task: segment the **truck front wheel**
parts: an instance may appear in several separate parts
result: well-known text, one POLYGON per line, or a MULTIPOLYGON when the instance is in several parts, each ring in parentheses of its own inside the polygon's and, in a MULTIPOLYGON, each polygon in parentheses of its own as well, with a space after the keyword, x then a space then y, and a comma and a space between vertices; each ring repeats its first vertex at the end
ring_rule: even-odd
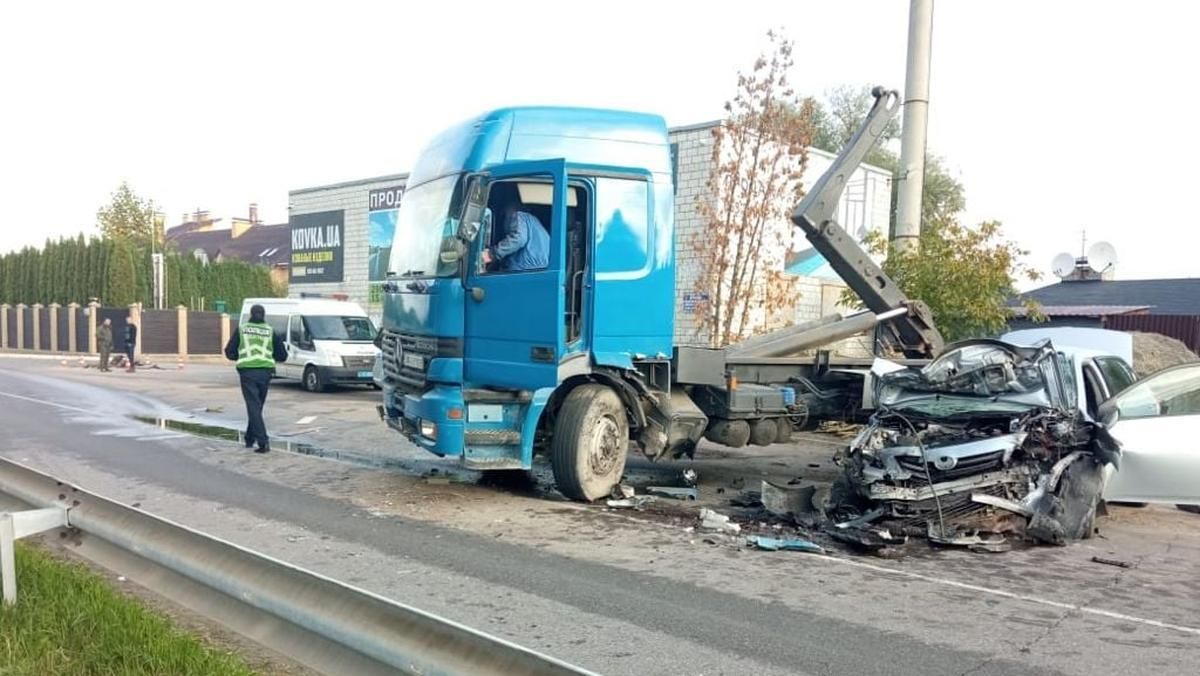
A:
POLYGON ((629 443, 628 421, 622 402, 613 390, 603 385, 585 384, 572 390, 564 401, 556 419, 551 447, 551 462, 558 490, 568 498, 584 501, 592 501, 608 495, 622 477, 629 443))

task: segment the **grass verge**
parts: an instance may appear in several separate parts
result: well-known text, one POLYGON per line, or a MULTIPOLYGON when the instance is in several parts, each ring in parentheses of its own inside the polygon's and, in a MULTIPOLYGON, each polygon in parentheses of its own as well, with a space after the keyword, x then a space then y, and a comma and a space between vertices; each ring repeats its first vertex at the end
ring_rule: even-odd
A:
POLYGON ((18 543, 16 558, 19 603, 12 607, 0 607, 0 674, 61 675, 65 676, 101 674, 161 674, 248 675, 254 673, 239 657, 211 647, 111 587, 109 583, 80 564, 62 561, 39 549, 18 543))

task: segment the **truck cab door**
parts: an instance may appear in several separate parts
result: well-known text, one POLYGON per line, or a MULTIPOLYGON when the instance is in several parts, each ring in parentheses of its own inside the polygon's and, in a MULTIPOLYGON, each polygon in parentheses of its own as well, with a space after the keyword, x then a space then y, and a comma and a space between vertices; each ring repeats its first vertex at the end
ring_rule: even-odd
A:
POLYGON ((466 262, 468 287, 465 314, 464 377, 468 386, 472 385, 530 390, 557 385, 559 363, 564 351, 564 278, 563 265, 566 210, 566 170, 564 160, 546 160, 507 165, 493 169, 487 176, 488 198, 493 217, 491 232, 481 232, 474 243, 466 262), (533 270, 507 270, 484 265, 481 252, 504 238, 507 224, 501 197, 516 190, 518 182, 541 186, 536 192, 550 197, 537 204, 528 203, 525 211, 533 214, 549 232, 549 261, 545 268, 533 270))

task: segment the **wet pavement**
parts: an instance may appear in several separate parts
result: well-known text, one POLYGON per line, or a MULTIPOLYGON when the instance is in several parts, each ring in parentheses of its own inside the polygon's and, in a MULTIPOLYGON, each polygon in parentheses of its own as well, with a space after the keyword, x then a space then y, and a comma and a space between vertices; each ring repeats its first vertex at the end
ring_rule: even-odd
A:
POLYGON ((540 464, 531 481, 511 476, 497 486, 406 444, 374 417, 375 392, 359 389, 312 396, 286 384, 273 387, 266 411, 274 445, 294 443, 293 451, 256 455, 237 445, 241 406, 231 369, 213 366, 127 375, 5 358, 0 376, 0 423, 5 430, 4 454, 150 511, 607 673, 922 673, 1188 673, 1200 647, 1200 517, 1169 509, 1118 509, 1100 523, 1102 537, 1063 548, 1039 547, 997 555, 933 550, 900 561, 750 550, 735 538, 697 530, 701 505, 734 514, 729 498, 765 478, 784 486, 790 479, 827 480, 837 471, 828 461, 840 440, 807 436, 796 444, 748 451, 704 447, 694 463, 631 463, 630 484, 681 486, 684 468, 699 473, 699 502, 658 500, 644 512, 580 505, 560 499, 540 464), (1096 557, 1129 562, 1129 569, 1096 563, 1096 557))

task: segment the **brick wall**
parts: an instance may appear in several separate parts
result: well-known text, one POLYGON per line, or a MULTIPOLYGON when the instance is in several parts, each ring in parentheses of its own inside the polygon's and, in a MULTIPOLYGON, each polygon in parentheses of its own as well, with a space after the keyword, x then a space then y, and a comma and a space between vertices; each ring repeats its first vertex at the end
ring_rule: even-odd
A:
POLYGON ((343 248, 343 281, 328 283, 307 283, 294 279, 289 286, 289 296, 298 297, 303 293, 347 293, 350 299, 364 307, 378 321, 381 309, 369 307, 368 249, 369 245, 368 225, 369 195, 370 190, 404 184, 405 175, 391 175, 319 187, 289 191, 290 215, 339 210, 344 211, 343 248))
POLYGON ((707 183, 711 173, 713 141, 711 125, 680 129, 671 131, 670 141, 677 146, 675 213, 676 265, 675 339, 677 344, 689 345, 708 345, 708 336, 698 333, 694 314, 685 300, 693 294, 699 273, 699 258, 694 249, 695 236, 702 231, 702 223, 698 210, 700 202, 707 193, 707 183))
MULTIPOLYGON (((699 259, 694 250, 694 242, 703 232, 704 226, 697 207, 708 195, 707 183, 712 173, 713 129, 716 123, 671 129, 670 140, 676 147, 676 247, 677 257, 675 331, 677 344, 708 345, 708 336, 698 331, 688 295, 694 294, 699 272, 699 259)), ((867 164, 853 173, 839 202, 836 218, 851 235, 859 239, 871 230, 887 232, 890 207, 891 176, 884 170, 867 164)), ((774 325, 785 324, 789 321, 806 321, 839 311, 835 300, 844 286, 840 280, 797 276, 795 313, 784 313, 770 322, 774 325)), ((831 165, 836 156, 810 148, 808 166, 803 179, 806 188, 816 181, 831 165)), ((791 228, 792 236, 785 246, 797 251, 809 248, 810 244, 799 229, 791 228)), ((781 261, 783 252, 773 252, 781 261)))

